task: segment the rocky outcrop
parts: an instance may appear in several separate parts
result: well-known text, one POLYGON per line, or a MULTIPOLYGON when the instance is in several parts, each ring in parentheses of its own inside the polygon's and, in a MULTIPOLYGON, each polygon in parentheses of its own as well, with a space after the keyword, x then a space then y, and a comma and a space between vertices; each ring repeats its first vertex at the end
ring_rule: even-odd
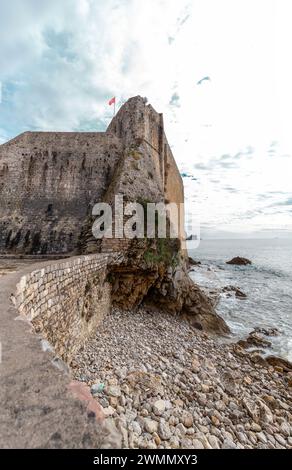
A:
POLYGON ((249 334, 246 339, 242 340, 239 341, 238 344, 246 348, 253 346, 265 347, 269 347, 271 346, 271 342, 267 339, 267 337, 276 336, 280 333, 278 329, 276 328, 271 328, 255 327, 249 334))
POLYGON ((188 319, 193 326, 200 330, 214 331, 224 334, 230 331, 223 319, 217 315, 213 303, 188 276, 184 266, 179 266, 175 268, 169 268, 165 273, 155 284, 149 292, 146 301, 160 306, 167 311, 176 314, 181 314, 184 318, 188 319))
POLYGON ((271 365, 279 372, 283 372, 290 373, 289 380, 290 385, 288 386, 292 386, 292 363, 282 358, 275 356, 268 356, 267 358, 266 356, 266 361, 271 365))
POLYGON ((247 337, 246 339, 240 340, 239 340, 237 344, 242 347, 245 348, 257 347, 258 348, 265 348, 269 347, 273 344, 268 340, 261 334, 255 330, 253 330, 247 337))
POLYGON ((188 319, 193 326, 201 330, 208 330, 224 334, 229 332, 229 328, 221 317, 217 315, 213 303, 189 277, 186 260, 183 253, 178 248, 179 240, 164 240, 140 241, 134 240, 130 246, 128 252, 124 254, 123 260, 120 264, 111 267, 108 280, 112 285, 112 304, 124 309, 135 308, 142 303, 156 307, 175 315, 179 314, 188 319))
POLYGON ((237 287, 235 286, 230 285, 222 288, 222 293, 226 293, 229 298, 234 292, 234 294, 236 298, 243 299, 247 298, 247 295, 243 292, 237 287))
POLYGON ((249 259, 242 257, 235 257, 228 261, 227 260, 226 264, 242 266, 249 265, 253 264, 252 263, 249 259))
POLYGON ((188 257, 188 264, 190 268, 196 266, 200 266, 201 264, 201 262, 193 259, 194 258, 188 257))

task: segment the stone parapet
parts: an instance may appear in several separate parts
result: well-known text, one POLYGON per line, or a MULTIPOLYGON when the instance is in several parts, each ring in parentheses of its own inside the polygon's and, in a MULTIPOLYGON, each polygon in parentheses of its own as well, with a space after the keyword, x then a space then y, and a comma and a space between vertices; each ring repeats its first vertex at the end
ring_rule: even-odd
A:
POLYGON ((15 305, 21 315, 31 322, 35 330, 43 335, 55 349, 61 358, 68 362, 86 341, 95 330, 97 326, 108 313, 110 308, 110 286, 106 279, 109 256, 105 254, 96 254, 71 258, 65 261, 58 261, 24 275, 18 284, 14 298, 15 305))

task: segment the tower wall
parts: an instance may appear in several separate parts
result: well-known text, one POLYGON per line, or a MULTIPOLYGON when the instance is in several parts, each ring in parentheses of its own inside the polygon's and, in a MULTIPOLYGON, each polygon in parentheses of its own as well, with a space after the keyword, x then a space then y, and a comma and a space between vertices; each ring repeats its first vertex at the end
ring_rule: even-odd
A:
POLYGON ((0 146, 0 253, 39 254, 70 253, 83 252, 82 239, 84 232, 90 230, 92 221, 90 217, 92 208, 95 203, 111 199, 117 194, 123 194, 131 200, 183 202, 183 183, 164 132, 163 116, 155 111, 151 105, 147 105, 144 99, 138 96, 130 99, 123 105, 104 133, 46 132, 27 132, 0 146))

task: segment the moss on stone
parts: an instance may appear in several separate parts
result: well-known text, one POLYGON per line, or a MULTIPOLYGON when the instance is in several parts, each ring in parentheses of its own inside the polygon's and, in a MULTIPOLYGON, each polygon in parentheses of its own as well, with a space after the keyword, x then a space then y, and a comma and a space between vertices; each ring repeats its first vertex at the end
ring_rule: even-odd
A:
POLYGON ((152 241, 153 243, 148 247, 144 253, 144 259, 147 264, 158 264, 162 263, 166 266, 170 266, 174 267, 178 264, 179 260, 178 249, 179 241, 178 239, 164 238, 158 238, 152 241))

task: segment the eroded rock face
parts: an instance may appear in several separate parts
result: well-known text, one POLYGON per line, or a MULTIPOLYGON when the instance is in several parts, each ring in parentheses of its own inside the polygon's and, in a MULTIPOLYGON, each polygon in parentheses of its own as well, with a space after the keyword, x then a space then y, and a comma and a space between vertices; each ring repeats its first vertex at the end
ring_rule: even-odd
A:
POLYGON ((146 299, 150 303, 152 302, 159 305, 166 310, 174 314, 179 314, 188 319, 195 328, 202 330, 216 331, 222 333, 228 333, 229 329, 223 319, 217 315, 212 302, 189 277, 184 266, 180 265, 170 270, 166 271, 163 277, 159 279, 150 291, 146 299))
MULTIPOLYGON (((120 264, 111 268, 112 296, 113 303, 119 307, 128 309, 136 307, 143 302, 147 304, 158 306, 173 314, 186 315, 198 329, 210 329, 222 332, 227 332, 228 328, 224 321, 216 315, 213 305, 188 276, 188 258, 184 239, 186 234, 181 229, 178 238, 150 239, 148 238, 128 241, 128 245, 123 247, 124 258, 120 264)), ((112 194, 123 194, 127 201, 133 202, 138 201, 145 207, 145 221, 147 203, 156 202, 176 203, 179 207, 181 224, 183 224, 184 214, 180 206, 184 201, 183 183, 165 136, 163 129, 163 119, 150 107, 145 107, 145 103, 131 101, 129 106, 137 109, 130 115, 123 108, 124 120, 123 128, 131 142, 131 146, 126 149, 125 156, 118 169, 114 182, 106 198, 114 203, 112 194), (133 115, 140 115, 139 121, 133 124, 133 115), (143 120, 150 123, 150 127, 143 128, 143 120), (150 168, 149 162, 155 162, 154 168, 150 168), (153 148, 158 149, 158 154, 153 152, 153 148)), ((110 128, 116 133, 119 126, 114 120, 110 128)), ((101 250, 105 250, 109 243, 103 240, 101 250)), ((168 229, 171 223, 168 218, 168 229)))
POLYGON ((128 252, 120 265, 112 267, 109 276, 109 280, 112 284, 112 300, 114 305, 124 309, 134 308, 142 303, 156 307, 175 315, 180 314, 190 322, 196 329, 218 332, 223 334, 228 333, 229 329, 224 320, 216 314, 214 304, 189 277, 186 259, 179 248, 179 240, 164 241, 163 256, 157 245, 157 241, 153 240, 149 249, 149 241, 144 242, 134 240, 128 252))

